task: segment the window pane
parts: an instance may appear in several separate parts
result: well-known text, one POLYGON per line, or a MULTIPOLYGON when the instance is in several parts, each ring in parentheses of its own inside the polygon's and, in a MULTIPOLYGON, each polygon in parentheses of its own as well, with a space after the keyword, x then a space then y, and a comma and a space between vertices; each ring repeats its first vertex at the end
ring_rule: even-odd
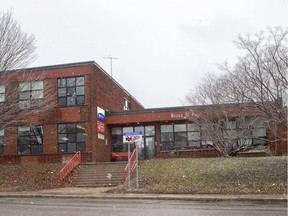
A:
POLYGON ((66 87, 66 79, 64 78, 60 79, 58 79, 58 87, 66 87))
POLYGON ((84 85, 84 77, 77 77, 76 80, 76 85, 79 86, 84 85))
POLYGON ((76 150, 76 143, 68 143, 67 148, 67 152, 75 152, 76 150))
POLYGON ((18 130, 18 136, 25 136, 30 135, 30 127, 19 127, 18 130))
POLYGON ((161 142, 172 141, 174 141, 174 138, 173 133, 161 133, 161 142))
POLYGON ((252 131, 252 136, 255 137, 262 137, 266 136, 266 129, 264 128, 254 128, 252 131))
POLYGON ((133 132, 133 127, 123 127, 123 133, 128 132, 133 132))
POLYGON ((32 89, 33 90, 43 90, 43 81, 35 81, 37 82, 32 82, 32 87, 31 85, 32 89))
POLYGON ((36 91, 32 91, 31 94, 31 98, 34 99, 39 99, 43 98, 43 91, 42 90, 38 90, 36 91))
POLYGON ((20 96, 20 100, 26 100, 30 99, 30 92, 21 92, 19 96, 20 96))
POLYGON ((173 125, 161 125, 161 133, 166 132, 173 132, 173 125))
POLYGON ((30 149, 28 145, 24 145, 22 146, 18 146, 18 154, 23 155, 31 154, 30 153, 30 149))
POLYGON ((76 142, 76 134, 68 134, 68 142, 76 142))
POLYGON ((161 150, 169 150, 174 149, 174 147, 173 142, 169 142, 167 143, 161 143, 161 150))
POLYGON ((253 145, 263 145, 267 143, 266 139, 253 139, 253 145))
POLYGON ((175 124, 174 126, 174 130, 175 132, 179 132, 186 131, 186 124, 175 124))
POLYGON ((117 128, 112 128, 112 132, 113 136, 114 134, 118 134, 122 135, 122 128, 120 127, 115 127, 117 128))
POLYGON ((145 136, 154 136, 155 134, 155 127, 153 126, 145 126, 145 136))
POLYGON ((78 133, 85 132, 85 124, 83 123, 79 123, 76 125, 76 129, 78 133))
POLYGON ((61 152, 66 152, 66 148, 67 144, 59 144, 58 151, 61 152))
POLYGON ((76 137, 77 140, 75 141, 80 142, 85 142, 85 133, 77 133, 77 139, 76 137))
POLYGON ((193 124, 187 124, 187 128, 189 128, 186 130, 191 131, 200 131, 200 125, 196 123, 191 123, 193 124))
POLYGON ((76 146, 76 151, 80 151, 84 152, 85 150, 85 143, 77 143, 76 146))
POLYGON ((76 101, 77 99, 77 104, 80 105, 80 104, 84 104, 84 96, 77 96, 76 101))
POLYGON ((66 97, 64 98, 58 98, 58 102, 59 106, 63 106, 67 105, 66 101, 66 97))
POLYGON ((34 145, 36 146, 31 146, 31 147, 30 150, 31 148, 31 153, 34 154, 38 154, 42 153, 42 145, 34 145))
POLYGON ((4 136, 4 129, 3 129, 1 130, 0 131, 0 137, 4 136))
POLYGON ((178 147, 186 147, 187 146, 187 142, 184 140, 180 141, 175 142, 175 146, 178 147))
POLYGON ((84 95, 84 86, 79 86, 81 87, 76 87, 76 90, 77 96, 80 95, 84 95))
POLYGON ((135 132, 142 132, 143 137, 144 135, 144 126, 136 126, 134 129, 135 132))
POLYGON ((31 84, 27 82, 25 83, 20 83, 19 85, 20 91, 30 91, 31 86, 30 88, 30 86, 31 84))
POLYGON ((58 134, 58 143, 67 143, 68 140, 67 135, 68 134, 58 134))
POLYGON ((5 93, 5 85, 0 85, 0 93, 5 93))
POLYGON ((200 148, 201 146, 201 142, 199 141, 189 141, 189 147, 191 147, 200 148))
POLYGON ((200 140, 200 132, 188 132, 188 140, 200 140))
POLYGON ((66 97, 67 93, 66 92, 66 88, 58 88, 58 97, 66 97))
POLYGON ((67 78, 67 87, 74 86, 76 85, 76 80, 73 76, 72 78, 67 78))
POLYGON ((18 140, 18 145, 29 145, 30 143, 30 137, 19 137, 18 140))
POLYGON ((187 133, 185 132, 181 132, 183 133, 174 133, 175 139, 175 141, 178 141, 187 140, 187 133))
POLYGON ((68 124, 66 125, 67 129, 67 133, 77 133, 77 131, 76 124, 68 124))
POLYGON ((0 94, 0 102, 4 102, 5 100, 5 94, 0 94))

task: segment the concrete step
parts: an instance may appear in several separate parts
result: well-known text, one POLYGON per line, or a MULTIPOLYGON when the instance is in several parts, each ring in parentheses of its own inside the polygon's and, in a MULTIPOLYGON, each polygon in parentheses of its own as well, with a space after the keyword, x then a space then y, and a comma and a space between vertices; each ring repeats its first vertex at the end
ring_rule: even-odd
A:
POLYGON ((120 162, 112 162, 108 163, 106 162, 104 163, 98 163, 80 164, 79 168, 79 172, 72 177, 72 182, 73 186, 78 187, 103 187, 116 186, 124 182, 125 181, 124 170, 126 166, 126 163, 120 162))

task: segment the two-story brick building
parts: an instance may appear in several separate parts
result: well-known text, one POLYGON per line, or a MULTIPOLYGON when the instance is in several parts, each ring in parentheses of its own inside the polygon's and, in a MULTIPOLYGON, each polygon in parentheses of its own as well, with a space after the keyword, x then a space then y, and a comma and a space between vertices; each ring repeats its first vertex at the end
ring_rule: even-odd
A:
MULTIPOLYGON (((0 163, 51 162, 62 162, 71 157, 74 152, 81 151, 83 161, 109 161, 127 150, 123 141, 123 132, 142 131, 143 139, 141 146, 141 155, 143 159, 156 157, 166 157, 173 154, 180 153, 186 156, 209 154, 219 154, 211 145, 212 141, 205 137, 205 132, 193 122, 193 111, 209 114, 213 119, 213 113, 210 106, 181 107, 146 109, 114 79, 93 61, 23 69, 5 72, 0 78, 0 106, 2 110, 0 126, 0 163), (16 110, 13 115, 9 115, 8 110, 16 110), (9 109, 4 107, 9 104, 9 109), (6 113, 8 117, 4 118, 6 113)), ((255 132, 256 136, 249 137, 249 142, 257 144, 266 144, 263 140, 267 138, 266 129, 258 128, 255 132)), ((281 147, 279 153, 287 152, 287 144, 281 147)), ((226 105, 227 111, 232 110, 234 105, 226 105)))

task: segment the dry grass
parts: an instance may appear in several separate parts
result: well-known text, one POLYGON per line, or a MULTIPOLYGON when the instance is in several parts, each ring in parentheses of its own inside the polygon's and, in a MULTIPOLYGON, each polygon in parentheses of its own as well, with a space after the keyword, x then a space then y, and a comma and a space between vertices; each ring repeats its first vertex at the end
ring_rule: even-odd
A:
MULTIPOLYGON (((199 193, 252 194, 287 194, 287 157, 270 157, 248 158, 224 158, 220 157, 216 158, 162 159, 157 159, 144 162, 141 166, 139 180, 140 192, 159 193, 199 193)), ((121 186, 120 190, 124 190, 125 186, 121 186)))
POLYGON ((0 191, 22 191, 35 190, 53 188, 60 186, 59 176, 59 172, 63 166, 62 164, 32 164, 30 165, 0 165, 0 191))

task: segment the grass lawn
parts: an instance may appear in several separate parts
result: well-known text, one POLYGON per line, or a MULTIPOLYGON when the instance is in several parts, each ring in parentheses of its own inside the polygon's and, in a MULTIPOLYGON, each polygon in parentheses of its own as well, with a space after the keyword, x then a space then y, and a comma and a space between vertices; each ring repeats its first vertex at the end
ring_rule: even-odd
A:
MULTIPOLYGON (((205 193, 246 194, 250 193, 257 194, 287 194, 287 157, 269 157, 247 158, 236 157, 230 158, 216 157, 218 158, 188 158, 166 159, 157 159, 145 161, 141 164, 139 178, 139 192, 160 193, 205 193)), ((121 189, 124 190, 124 184, 121 189)), ((132 179, 133 183, 136 179, 132 179)))
POLYGON ((55 188, 60 186, 59 176, 59 172, 63 166, 62 164, 31 164, 29 165, 0 165, 0 191, 25 191, 43 189, 55 188))

